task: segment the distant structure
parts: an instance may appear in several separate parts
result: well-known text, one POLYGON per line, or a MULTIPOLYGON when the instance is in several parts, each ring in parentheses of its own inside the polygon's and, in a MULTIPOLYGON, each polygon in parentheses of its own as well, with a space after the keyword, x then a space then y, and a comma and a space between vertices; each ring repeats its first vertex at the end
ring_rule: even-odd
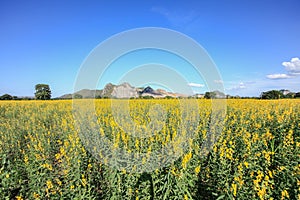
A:
POLYGON ((197 94, 199 93, 195 94, 194 93, 193 97, 198 98, 204 98, 204 94, 197 94))
POLYGON ((280 89, 282 90, 278 90, 284 95, 288 95, 287 94, 291 93, 291 91, 284 89, 280 89))

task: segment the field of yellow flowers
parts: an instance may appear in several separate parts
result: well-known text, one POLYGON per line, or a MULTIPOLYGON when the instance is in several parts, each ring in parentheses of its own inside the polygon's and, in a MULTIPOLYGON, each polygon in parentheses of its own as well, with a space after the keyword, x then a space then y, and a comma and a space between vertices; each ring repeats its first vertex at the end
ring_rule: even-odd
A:
POLYGON ((35 101, 0 101, 0 199, 142 199, 296 199, 300 199, 300 100, 227 100, 227 108, 221 133, 208 155, 200 155, 202 145, 209 135, 211 124, 211 100, 196 100, 199 110, 192 110, 188 114, 180 112, 179 101, 175 99, 165 100, 127 100, 130 110, 113 113, 123 108, 122 99, 114 103, 116 109, 112 109, 111 100, 95 100, 95 121, 85 116, 81 116, 86 126, 78 126, 79 122, 74 119, 74 108, 71 100, 35 101), (173 144, 169 157, 177 156, 172 162, 153 170, 134 172, 133 168, 143 169, 143 164, 151 163, 151 153, 169 144, 173 144), (125 162, 132 158, 125 155, 144 155, 141 166, 135 166, 133 161, 121 168, 113 164, 113 153, 104 155, 98 147, 102 145, 103 140, 97 140, 97 135, 106 138, 108 153, 118 148, 124 151, 125 162), (151 115, 160 116, 161 120, 151 123, 151 115), (80 135, 81 132, 93 132, 87 137, 80 135), (130 115, 117 115, 128 111, 130 115), (95 127, 98 131, 94 133, 91 127, 95 127), (148 137, 140 137, 144 133, 148 137), (128 116, 132 119, 123 120, 128 116))

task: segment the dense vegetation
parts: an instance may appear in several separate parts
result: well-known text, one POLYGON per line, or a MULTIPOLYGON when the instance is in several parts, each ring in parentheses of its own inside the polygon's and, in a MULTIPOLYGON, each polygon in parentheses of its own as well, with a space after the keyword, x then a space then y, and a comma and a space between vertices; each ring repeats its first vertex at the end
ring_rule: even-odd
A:
MULTIPOLYGON (((163 100, 148 100, 129 100, 132 119, 144 128, 149 121, 149 107, 159 104, 165 111, 166 117, 161 128, 147 138, 133 137, 118 126, 114 117, 110 100, 96 100, 96 111, 100 134, 108 138, 114 148, 119 147, 136 154, 143 152, 147 153, 173 142, 186 143, 189 147, 184 151, 176 151, 182 155, 169 165, 151 172, 137 173, 131 173, 126 168, 119 170, 113 167, 107 162, 101 162, 93 157, 83 145, 79 135, 79 130, 74 123, 72 111, 72 101, 0 101, 0 199, 218 199, 300 199, 300 100, 227 100, 227 113, 221 135, 209 154, 205 156, 200 156, 202 143, 208 136, 210 129, 211 100, 197 100, 200 109, 185 116, 180 114, 179 103, 177 99, 163 100), (186 126, 185 130, 177 128, 180 124, 194 118, 198 113, 201 121, 193 126, 186 126), (184 140, 185 134, 192 130, 192 139, 184 140)), ((147 133, 146 129, 139 130, 147 133)))
POLYGON ((49 85, 47 84, 38 84, 36 85, 35 86, 35 98, 38 100, 47 100, 51 99, 51 90, 49 85))

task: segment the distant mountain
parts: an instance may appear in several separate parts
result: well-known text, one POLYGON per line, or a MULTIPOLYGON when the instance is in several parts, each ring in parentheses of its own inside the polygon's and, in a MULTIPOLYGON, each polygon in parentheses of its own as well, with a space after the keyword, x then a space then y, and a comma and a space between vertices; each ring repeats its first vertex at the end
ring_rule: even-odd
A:
POLYGON ((116 86, 117 85, 111 84, 113 83, 109 83, 107 84, 106 84, 100 95, 102 97, 111 97, 111 95, 113 91, 116 86))
POLYGON ((153 90, 150 86, 148 86, 142 90, 141 93, 141 94, 144 93, 155 94, 154 88, 153 90))
POLYGON ((106 84, 104 88, 101 90, 94 90, 84 89, 74 93, 75 94, 68 94, 62 95, 59 99, 83 98, 136 98, 140 97, 151 96, 155 98, 163 98, 167 96, 174 97, 186 97, 188 96, 182 94, 176 93, 168 92, 162 89, 159 89, 155 90, 149 86, 148 86, 144 88, 142 87, 136 88, 125 82, 119 85, 115 85, 111 83, 106 84))
POLYGON ((129 98, 133 97, 135 98, 139 97, 139 96, 138 92, 136 88, 131 86, 129 83, 123 83, 120 85, 116 85, 113 89, 111 93, 111 97, 118 98, 129 98))
POLYGON ((102 90, 95 90, 83 89, 79 91, 74 93, 75 94, 67 94, 63 95, 60 97, 58 98, 62 99, 66 99, 79 98, 93 98, 99 96, 101 96, 102 92, 102 90))

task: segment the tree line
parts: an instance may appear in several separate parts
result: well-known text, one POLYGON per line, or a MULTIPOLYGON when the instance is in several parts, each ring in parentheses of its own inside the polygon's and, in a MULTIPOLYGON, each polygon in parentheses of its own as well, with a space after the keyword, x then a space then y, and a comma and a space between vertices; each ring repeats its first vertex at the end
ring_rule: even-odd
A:
POLYGON ((14 96, 7 94, 3 94, 5 95, 0 96, 0 100, 31 100, 35 99, 40 100, 50 100, 51 98, 51 90, 49 85, 47 84, 39 84, 35 85, 35 96, 34 98, 30 97, 20 97, 14 96))
MULTIPOLYGON (((0 96, 0 100, 30 100, 34 99, 41 100, 50 100, 51 98, 51 93, 52 93, 49 85, 47 84, 38 84, 36 85, 35 86, 35 94, 34 92, 35 97, 34 98, 30 97, 20 97, 14 96, 7 94, 0 96)), ((263 99, 274 99, 293 98, 300 98, 300 92, 290 92, 286 94, 283 93, 283 90, 269 90, 271 91, 262 92, 260 96, 261 97, 253 97, 251 98, 263 99)), ((211 92, 206 92, 203 97, 204 98, 208 99, 225 98, 249 98, 251 97, 243 97, 226 95, 223 93, 218 91, 215 91, 211 92)), ((75 99, 79 99, 83 98, 81 94, 76 94, 72 97, 75 99)), ((149 96, 145 96, 143 97, 139 97, 145 99, 150 99, 155 97, 149 96)), ((174 98, 174 97, 168 96, 164 97, 167 99, 174 98)), ((100 98, 104 98, 106 97, 102 97, 100 98)))
POLYGON ((271 91, 262 92, 260 96, 261 99, 275 99, 292 98, 300 98, 300 92, 294 93, 295 92, 290 92, 286 94, 285 94, 280 90, 269 90, 271 91))
POLYGON ((225 95, 224 93, 217 91, 210 92, 206 92, 203 98, 210 99, 226 98, 229 99, 243 99, 247 98, 262 99, 279 99, 290 98, 288 99, 296 98, 300 98, 300 92, 289 92, 286 94, 283 93, 284 90, 270 90, 268 91, 260 93, 262 94, 258 97, 245 97, 235 96, 225 95))

